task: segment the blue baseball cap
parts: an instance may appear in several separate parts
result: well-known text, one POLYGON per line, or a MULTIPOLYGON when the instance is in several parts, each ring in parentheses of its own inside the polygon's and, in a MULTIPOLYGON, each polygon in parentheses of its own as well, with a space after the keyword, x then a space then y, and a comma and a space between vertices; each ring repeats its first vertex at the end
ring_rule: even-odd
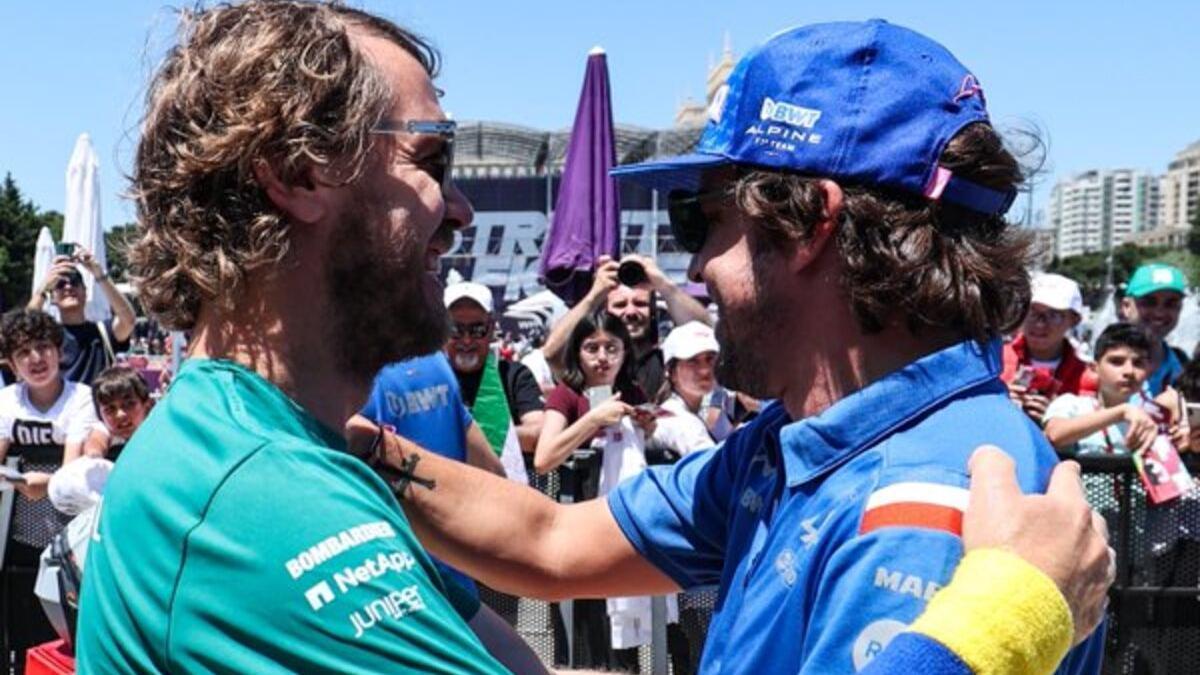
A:
POLYGON ((839 22, 803 26, 779 33, 741 59, 714 98, 705 130, 694 153, 614 168, 611 174, 662 191, 697 191, 704 171, 728 165, 744 165, 838 179, 844 183, 895 189, 953 203, 986 214, 1004 214, 1016 196, 1016 190, 998 191, 958 177, 937 162, 947 143, 967 125, 989 121, 983 91, 977 79, 943 46, 913 31, 877 19, 864 22, 839 22))

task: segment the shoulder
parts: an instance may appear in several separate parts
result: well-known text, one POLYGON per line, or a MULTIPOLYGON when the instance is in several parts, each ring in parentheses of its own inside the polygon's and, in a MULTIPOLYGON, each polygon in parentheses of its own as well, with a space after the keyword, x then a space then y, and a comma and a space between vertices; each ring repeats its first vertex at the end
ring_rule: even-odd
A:
POLYGON ((68 402, 68 405, 86 405, 90 406, 92 401, 92 391, 89 385, 78 382, 69 381, 65 381, 64 391, 63 395, 68 402))
POLYGON ((532 370, 521 362, 501 359, 498 364, 499 369, 503 379, 518 382, 525 379, 533 380, 536 385, 536 379, 533 374, 532 370))
POLYGON ((912 474, 944 475, 953 482, 966 486, 967 462, 975 449, 982 445, 995 445, 1010 455, 1016 464, 1019 484, 1025 492, 1042 491, 1058 458, 1040 429, 1001 392, 984 392, 961 397, 948 402, 916 423, 894 434, 875 449, 881 455, 880 484, 912 474))
POLYGON ((568 385, 564 383, 559 383, 550 393, 546 399, 546 406, 564 413, 578 406, 583 397, 568 385))
POLYGON ((1044 416, 1047 420, 1051 418, 1070 418, 1093 410, 1098 408, 1096 398, 1069 393, 1060 395, 1052 400, 1047 407, 1044 416))
POLYGON ((15 410, 19 403, 20 399, 20 390, 23 385, 19 383, 16 383, 6 386, 0 389, 0 414, 10 414, 15 410))

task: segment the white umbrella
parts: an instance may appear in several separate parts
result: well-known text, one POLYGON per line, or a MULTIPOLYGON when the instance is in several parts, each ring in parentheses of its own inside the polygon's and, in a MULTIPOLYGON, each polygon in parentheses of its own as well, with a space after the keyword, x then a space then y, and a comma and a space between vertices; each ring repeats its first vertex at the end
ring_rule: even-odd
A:
MULTIPOLYGON (((78 137, 66 174, 66 205, 62 241, 82 245, 92 252, 101 269, 107 269, 104 233, 101 222, 100 199, 100 188, 98 174, 99 163, 88 134, 84 133, 78 137)), ((89 321, 106 320, 111 313, 106 295, 94 288, 94 280, 90 274, 83 274, 88 294, 86 317, 89 321)))
POLYGON ((43 226, 39 232, 35 249, 31 295, 37 295, 41 290, 41 286, 53 263, 55 255, 55 246, 50 228, 43 226))

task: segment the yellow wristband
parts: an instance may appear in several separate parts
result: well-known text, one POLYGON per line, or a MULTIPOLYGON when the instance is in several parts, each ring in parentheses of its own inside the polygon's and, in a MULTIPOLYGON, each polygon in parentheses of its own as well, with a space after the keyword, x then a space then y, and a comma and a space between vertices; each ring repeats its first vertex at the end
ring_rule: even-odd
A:
POLYGON ((1002 673, 1052 673, 1072 644, 1073 624, 1069 606, 1054 582, 1038 569, 1015 554, 997 549, 984 549, 970 552, 961 561, 951 582, 934 596, 924 612, 909 629, 937 640, 957 655, 978 675, 998 675, 1002 673))

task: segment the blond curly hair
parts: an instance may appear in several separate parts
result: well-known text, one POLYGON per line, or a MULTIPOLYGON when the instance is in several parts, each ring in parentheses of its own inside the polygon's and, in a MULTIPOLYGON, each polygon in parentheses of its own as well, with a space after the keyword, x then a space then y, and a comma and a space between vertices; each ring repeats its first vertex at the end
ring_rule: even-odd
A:
POLYGON ((417 59, 431 77, 437 74, 438 54, 427 42, 387 20, 342 5, 292 0, 253 0, 244 3, 182 12, 177 40, 149 85, 131 187, 139 222, 138 234, 128 254, 143 306, 169 329, 191 329, 203 304, 231 308, 251 271, 280 264, 289 250, 287 221, 271 203, 254 176, 254 163, 266 161, 285 184, 300 182, 311 168, 319 167, 343 184, 360 177, 373 146, 370 131, 383 117, 398 95, 351 41, 350 30, 366 31, 393 41, 417 59))

